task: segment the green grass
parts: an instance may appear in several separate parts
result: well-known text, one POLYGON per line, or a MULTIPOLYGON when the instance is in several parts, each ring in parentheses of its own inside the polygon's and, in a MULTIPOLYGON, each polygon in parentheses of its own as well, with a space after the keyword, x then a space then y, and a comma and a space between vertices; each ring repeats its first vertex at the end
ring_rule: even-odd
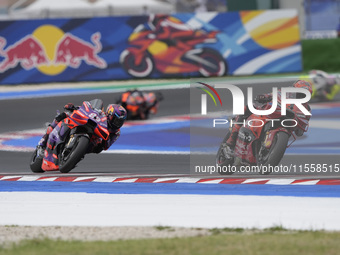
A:
POLYGON ((338 254, 340 249, 340 232, 304 231, 288 231, 280 227, 276 227, 262 231, 241 231, 238 229, 226 229, 221 231, 227 233, 208 236, 185 238, 157 239, 129 240, 122 241, 94 242, 68 241, 36 240, 24 241, 18 244, 5 248, 0 248, 0 255, 34 255, 47 254, 51 255, 58 254, 104 255, 108 254, 133 255, 141 254, 156 255, 186 255, 190 254, 201 255, 250 254, 275 255, 287 254, 291 255, 338 254))
POLYGON ((306 40, 301 40, 302 45, 303 63, 303 68, 305 72, 306 72, 312 69, 319 69, 328 72, 340 72, 340 37, 335 39, 328 39, 306 40))

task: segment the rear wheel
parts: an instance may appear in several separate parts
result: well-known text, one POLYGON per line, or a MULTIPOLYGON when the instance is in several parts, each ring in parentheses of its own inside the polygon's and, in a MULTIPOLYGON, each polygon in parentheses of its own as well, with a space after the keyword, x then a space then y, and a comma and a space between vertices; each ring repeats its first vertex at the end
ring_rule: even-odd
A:
POLYGON ((206 77, 213 76, 222 76, 228 72, 228 68, 226 63, 220 53, 214 50, 205 48, 203 51, 200 55, 200 57, 204 59, 208 63, 202 63, 201 62, 199 71, 202 75, 206 77))
MULTIPOLYGON (((258 165, 268 166, 272 166, 273 167, 278 165, 282 158, 284 154, 288 144, 289 136, 287 133, 283 132, 277 132, 275 135, 274 139, 273 139, 271 147, 269 149, 261 148, 260 151, 258 158, 258 165)), ((268 169, 269 171, 262 172, 262 174, 270 174, 271 172, 269 168, 268 169)))
POLYGON ((73 169, 79 161, 83 158, 87 151, 89 143, 89 139, 87 137, 83 136, 79 136, 76 138, 77 140, 74 145, 71 149, 64 149, 62 153, 60 154, 59 159, 59 168, 60 172, 65 173, 67 173, 73 169))
POLYGON ((227 152, 228 150, 228 146, 226 145, 226 141, 228 140, 230 136, 230 132, 228 132, 226 136, 224 138, 218 150, 216 157, 216 164, 219 168, 220 166, 219 174, 224 175, 230 175, 234 173, 233 171, 225 171, 229 168, 228 167, 233 165, 234 161, 234 157, 230 156, 227 152))
POLYGON ((31 171, 35 173, 42 173, 45 171, 41 169, 43 158, 42 156, 38 156, 38 151, 36 148, 31 158, 30 165, 31 171))

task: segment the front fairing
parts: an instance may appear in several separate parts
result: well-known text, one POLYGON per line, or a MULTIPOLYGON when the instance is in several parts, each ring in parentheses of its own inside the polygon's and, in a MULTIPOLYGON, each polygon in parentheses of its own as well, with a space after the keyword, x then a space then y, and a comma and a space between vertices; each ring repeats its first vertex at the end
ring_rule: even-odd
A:
POLYGON ((94 132, 95 135, 102 139, 107 140, 109 137, 109 133, 107 123, 107 118, 103 112, 99 110, 95 109, 92 109, 90 103, 88 102, 84 102, 81 107, 80 106, 78 110, 75 110, 65 123, 68 124, 71 129, 80 126, 89 125, 93 128, 94 132))
POLYGON ((235 148, 235 156, 241 159, 241 162, 245 163, 256 164, 256 157, 254 149, 261 136, 263 129, 268 121, 268 116, 260 116, 252 114, 246 121, 244 126, 240 128, 235 148))
MULTIPOLYGON (((288 132, 285 128, 278 127, 271 121, 275 118, 270 118, 269 116, 263 115, 259 116, 259 115, 252 114, 246 121, 244 127, 241 127, 238 135, 237 142, 235 148, 235 156, 239 158, 242 164, 257 164, 256 153, 256 148, 259 148, 262 140, 268 143, 267 144, 271 143, 271 140, 267 138, 268 134, 273 134, 279 131, 283 131, 288 132), (274 130, 274 133, 270 132, 274 130)), ((275 111, 272 116, 276 116, 277 114, 275 111)))

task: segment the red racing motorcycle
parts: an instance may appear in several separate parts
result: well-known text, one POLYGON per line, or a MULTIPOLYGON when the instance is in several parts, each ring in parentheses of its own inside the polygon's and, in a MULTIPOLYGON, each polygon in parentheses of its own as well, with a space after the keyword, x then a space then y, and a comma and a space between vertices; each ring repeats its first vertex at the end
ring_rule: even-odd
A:
POLYGON ((107 129, 107 118, 103 111, 103 102, 99 99, 89 101, 84 101, 83 104, 68 117, 59 122, 50 134, 45 152, 41 153, 36 149, 33 154, 31 159, 30 166, 31 170, 36 173, 47 171, 53 171, 58 170, 63 173, 67 173, 73 169, 79 161, 83 159, 88 150, 91 145, 91 141, 98 139, 108 140, 109 136, 109 132, 107 129))
POLYGON ((170 38, 166 39, 157 39, 157 34, 155 35, 153 31, 146 29, 144 25, 140 25, 133 31, 128 40, 131 46, 123 51, 120 56, 120 63, 127 73, 135 77, 148 77, 155 69, 164 74, 172 74, 198 72, 207 77, 212 76, 221 76, 228 72, 227 65, 222 55, 217 51, 213 49, 205 47, 201 48, 195 46, 201 44, 215 43, 217 41, 216 36, 220 31, 212 31, 207 33, 202 30, 196 30, 193 36, 184 40, 179 46, 174 39, 170 38))
MULTIPOLYGON (((294 105, 287 105, 287 113, 285 116, 281 115, 281 100, 279 99, 277 108, 271 115, 257 115, 253 114, 249 116, 245 122, 245 125, 240 128, 233 153, 226 144, 226 143, 231 133, 231 128, 230 126, 229 131, 223 140, 218 150, 216 158, 216 165, 221 167, 228 167, 225 169, 231 169, 227 166, 258 166, 261 170, 260 166, 277 166, 281 160, 285 152, 286 148, 290 146, 296 139, 296 134, 308 131, 310 116, 307 116, 302 113, 299 108, 294 105), (290 136, 294 139, 289 143, 290 136)), ((260 107, 264 110, 269 109, 271 105, 266 103, 260 107)), ((235 171, 221 171, 220 174, 231 174, 235 171)), ((263 174, 268 174, 271 172, 268 167, 266 171, 259 171, 263 174)))

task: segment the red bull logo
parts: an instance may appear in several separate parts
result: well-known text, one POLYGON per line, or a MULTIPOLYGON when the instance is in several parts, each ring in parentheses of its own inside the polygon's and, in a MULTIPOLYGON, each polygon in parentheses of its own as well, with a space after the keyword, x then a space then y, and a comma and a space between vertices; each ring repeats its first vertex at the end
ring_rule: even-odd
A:
POLYGON ((41 72, 47 75, 57 75, 64 71, 67 67, 78 68, 83 60, 87 65, 91 65, 103 69, 107 67, 107 62, 97 55, 103 49, 100 41, 101 37, 100 31, 92 34, 90 43, 70 33, 65 33, 57 27, 50 25, 45 25, 40 27, 39 27, 30 35, 26 36, 12 45, 7 45, 6 39, 0 36, 0 55, 5 58, 0 63, 0 72, 2 73, 19 65, 26 70, 36 68, 41 72))
POLYGON ((4 45, 6 45, 6 39, 0 37, 0 54, 5 57, 5 60, 1 62, 0 67, 0 72, 3 72, 18 65, 20 62, 23 69, 29 70, 40 64, 47 64, 48 60, 41 44, 35 39, 31 36, 27 36, 13 45, 8 47, 6 51, 3 50, 4 45))

